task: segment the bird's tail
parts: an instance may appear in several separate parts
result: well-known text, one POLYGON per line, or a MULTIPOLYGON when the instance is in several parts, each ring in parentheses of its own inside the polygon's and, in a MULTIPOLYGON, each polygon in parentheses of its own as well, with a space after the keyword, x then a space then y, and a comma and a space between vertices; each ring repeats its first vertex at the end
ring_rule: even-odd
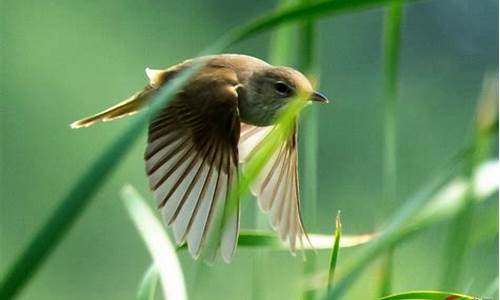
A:
POLYGON ((99 121, 110 121, 119 118, 127 116, 135 113, 141 110, 148 102, 151 98, 155 89, 148 84, 145 89, 137 93, 125 100, 103 111, 96 114, 76 121, 70 124, 71 128, 79 128, 86 127, 90 126, 99 121))

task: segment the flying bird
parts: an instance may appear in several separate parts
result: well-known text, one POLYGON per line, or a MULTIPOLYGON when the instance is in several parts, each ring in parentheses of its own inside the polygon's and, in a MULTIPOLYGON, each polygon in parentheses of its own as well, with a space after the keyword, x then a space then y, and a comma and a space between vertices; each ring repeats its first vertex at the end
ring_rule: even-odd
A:
MULTIPOLYGON (((298 71, 288 67, 274 66, 254 57, 236 54, 221 54, 191 59, 165 69, 145 69, 150 82, 143 89, 124 101, 101 112, 72 123, 71 128, 87 127, 99 121, 108 121, 136 113, 147 106, 161 88, 185 69, 202 60, 201 67, 167 105, 150 121, 147 144, 144 156, 146 173, 152 191, 165 220, 172 228, 174 238, 178 244, 186 243, 190 253, 196 258, 200 256, 210 231, 223 230, 216 241, 224 261, 229 262, 235 251, 239 232, 240 214, 239 205, 229 216, 222 229, 214 216, 223 212, 232 184, 238 180, 239 166, 250 159, 266 135, 270 133, 275 125, 277 115, 298 93, 309 95, 309 101, 328 102, 327 98, 313 89, 308 79, 298 71)), ((270 216, 270 222, 283 241, 288 241, 291 251, 295 251, 297 242, 302 243, 305 232, 300 213, 298 173, 297 128, 296 122, 292 134, 279 145, 259 175, 251 190, 258 200, 260 208, 270 216)))

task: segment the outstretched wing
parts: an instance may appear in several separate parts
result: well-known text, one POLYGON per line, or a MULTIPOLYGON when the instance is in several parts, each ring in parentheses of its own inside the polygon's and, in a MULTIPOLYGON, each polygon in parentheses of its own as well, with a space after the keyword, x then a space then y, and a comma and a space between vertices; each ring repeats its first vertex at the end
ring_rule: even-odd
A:
POLYGON ((231 186, 238 178, 238 144, 240 129, 240 123, 237 111, 237 94, 235 88, 236 82, 234 74, 225 68, 205 71, 190 83, 168 107, 158 114, 150 124, 148 142, 145 154, 146 170, 152 190, 165 219, 172 226, 175 239, 178 244, 186 242, 190 253, 196 258, 201 254, 204 245, 208 243, 209 232, 223 230, 221 235, 216 234, 224 261, 229 261, 234 253, 239 229, 239 205, 234 212, 230 212, 225 228, 221 228, 223 215, 231 186))
MULTIPOLYGON (((305 232, 301 217, 299 195, 298 170, 297 137, 297 127, 295 126, 290 137, 283 142, 271 156, 252 187, 252 192, 258 199, 259 206, 264 212, 269 213, 272 226, 279 234, 283 241, 289 241, 290 247, 293 253, 295 251, 297 239, 301 244, 305 232)), ((262 127, 258 127, 242 123, 239 146, 240 158, 240 162, 244 163, 250 159, 261 144, 263 139, 273 130, 274 126, 262 127)))

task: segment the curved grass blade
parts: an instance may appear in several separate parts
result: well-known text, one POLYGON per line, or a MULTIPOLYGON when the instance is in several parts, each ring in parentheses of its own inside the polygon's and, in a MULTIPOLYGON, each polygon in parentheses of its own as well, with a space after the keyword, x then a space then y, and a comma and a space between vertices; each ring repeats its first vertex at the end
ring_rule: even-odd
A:
MULTIPOLYGON (((393 0, 331 0, 329 1, 320 1, 313 3, 302 3, 268 15, 258 18, 252 22, 245 26, 237 28, 229 32, 210 46, 205 49, 202 53, 206 54, 218 52, 230 45, 233 44, 280 25, 299 21, 327 16, 377 7, 387 3, 393 0)), ((425 0, 410 0, 405 3, 420 1, 425 0)))
POLYGON ((499 277, 497 276, 496 278, 492 280, 492 281, 485 290, 483 294, 485 296, 493 298, 498 292, 499 288, 499 277))
POLYGON ((103 184, 137 139, 145 128, 151 116, 172 99, 177 90, 183 86, 191 76, 202 65, 198 64, 184 71, 169 84, 162 88, 153 101, 151 107, 131 124, 126 131, 110 144, 105 150, 84 173, 63 199, 60 204, 17 259, 0 284, 0 299, 12 299, 20 289, 35 273, 82 213, 89 203, 91 199, 103 184))
MULTIPOLYGON (((399 234, 400 228, 416 214, 432 197, 456 172, 456 168, 453 163, 449 164, 433 176, 430 181, 423 186, 418 192, 409 199, 404 202, 405 203, 395 214, 391 221, 381 233, 377 240, 373 241, 359 256, 348 265, 345 277, 341 278, 334 288, 328 294, 327 299, 340 299, 343 294, 350 285, 358 278, 362 271, 377 255, 386 250, 392 245, 399 234)), ((456 161, 453 158, 452 162, 456 161)))
MULTIPOLYGON (((439 191, 436 195, 415 217, 410 224, 405 230, 410 231, 448 219, 458 214, 464 204, 465 200, 464 196, 466 195, 470 181, 463 178, 458 178, 450 182, 439 191)), ((500 178, 500 168, 498 160, 493 160, 481 164, 475 171, 474 180, 472 189, 474 192, 474 197, 476 204, 486 199, 498 191, 499 184, 497 178, 500 178)))
POLYGON ((330 258, 329 271, 328 277, 327 288, 328 292, 332 287, 333 285, 334 275, 335 273, 338 256, 340 246, 341 234, 342 236, 341 230, 342 232, 340 217, 340 210, 337 214, 336 221, 336 227, 334 235, 334 241, 330 258))
POLYGON ((156 300, 156 292, 157 286, 159 279, 159 274, 158 270, 154 264, 151 264, 145 273, 142 280, 138 290, 137 299, 140 300, 156 300))
MULTIPOLYGON (((344 275, 328 295, 327 299, 338 299, 369 264, 371 261, 388 248, 405 240, 417 231, 421 231, 436 223, 447 220, 455 215, 458 211, 464 200, 463 196, 467 189, 467 181, 463 180, 456 180, 450 181, 446 186, 440 183, 452 174, 454 171, 445 169, 440 172, 433 180, 429 182, 402 207, 397 214, 395 218, 400 218, 404 216, 409 212, 413 211, 411 200, 421 202, 427 199, 431 199, 427 205, 413 218, 406 217, 407 221, 401 220, 397 222, 401 224, 397 227, 388 227, 381 233, 379 237, 367 245, 356 259, 347 267, 343 273, 344 275), (444 188, 438 190, 441 185, 444 188)), ((483 163, 476 171, 474 186, 475 196, 478 201, 485 199, 498 191, 499 184, 497 179, 500 172, 500 167, 498 161, 483 163)), ((423 204, 416 203, 420 206, 423 204)))
MULTIPOLYGON (((264 248, 275 251, 289 251, 289 247, 277 236, 275 232, 268 231, 246 230, 241 230, 239 236, 238 243, 238 247, 257 248, 264 248)), ((297 249, 308 250, 331 250, 335 239, 335 235, 309 234, 308 236, 311 243, 307 243, 303 245, 297 245, 297 249)), ((339 242, 339 248, 349 248, 363 245, 369 243, 377 237, 377 234, 364 234, 360 235, 343 235, 339 242)), ((182 245, 177 248, 179 250, 185 250, 187 245, 182 245)))
MULTIPOLYGON (((451 181, 438 191, 435 195, 423 209, 404 226, 397 231, 390 240, 391 245, 399 244, 412 236, 416 233, 423 231, 435 224, 446 221, 456 215, 464 204, 464 200, 463 196, 467 189, 468 182, 464 179, 457 178, 451 181)), ((490 198, 499 190, 499 183, 497 179, 500 175, 500 166, 498 161, 495 160, 484 163, 478 167, 475 173, 474 189, 475 193, 476 205, 490 198)), ((323 283, 328 275, 319 273, 307 279, 307 289, 319 289, 323 288, 323 283)), ((385 248, 381 247, 372 253, 372 258, 376 258, 378 254, 382 253, 385 248)), ((377 243, 376 234, 371 243, 377 243)), ((341 245, 346 236, 342 235, 341 245)), ((360 267, 365 269, 366 265, 360 267)), ((484 293, 487 297, 490 294, 484 293)), ((345 270, 342 274, 346 274, 345 270)))
MULTIPOLYGON (((272 232, 263 232, 241 231, 237 246, 244 247, 264 247, 269 248, 272 250, 288 250, 288 246, 282 242, 276 234, 272 232)), ((334 235, 309 234, 308 236, 311 243, 307 243, 301 246, 298 246, 298 249, 309 250, 328 250, 332 249, 332 244, 336 243, 336 236, 334 235)), ((378 235, 374 234, 366 234, 362 235, 345 235, 339 240, 338 244, 339 248, 349 248, 363 245, 373 240, 378 235)))
POLYGON ((412 299, 417 300, 421 299, 436 300, 476 300, 480 298, 454 293, 434 291, 412 291, 408 292, 400 293, 380 298, 380 300, 395 300, 412 299))
POLYGON ((464 205, 449 226, 449 231, 444 256, 444 260, 443 271, 441 275, 441 289, 455 289, 458 281, 462 272, 464 259, 465 255, 470 243, 470 235, 472 228, 470 225, 462 221, 471 219, 474 213, 475 201, 472 181, 473 181, 474 171, 479 163, 483 162, 490 154, 491 150, 490 146, 491 142, 486 131, 492 124, 495 119, 498 108, 498 81, 495 76, 485 77, 481 94, 477 105, 476 120, 473 136, 472 151, 464 168, 467 179, 470 183, 464 195, 464 205))
POLYGON ((132 186, 125 186, 122 190, 122 195, 127 210, 146 245, 153 259, 153 263, 158 272, 166 300, 183 300, 187 299, 187 294, 182 270, 174 247, 169 240, 164 228, 143 199, 132 186))
MULTIPOLYGON (((219 42, 223 43, 226 41, 238 42, 265 30, 282 24, 329 15, 370 8, 385 4, 392 0, 334 0, 330 1, 319 1, 312 4, 308 3, 303 3, 263 17, 259 18, 245 27, 239 28, 229 34, 219 42)), ((218 48, 218 44, 214 44, 214 48, 218 48)))

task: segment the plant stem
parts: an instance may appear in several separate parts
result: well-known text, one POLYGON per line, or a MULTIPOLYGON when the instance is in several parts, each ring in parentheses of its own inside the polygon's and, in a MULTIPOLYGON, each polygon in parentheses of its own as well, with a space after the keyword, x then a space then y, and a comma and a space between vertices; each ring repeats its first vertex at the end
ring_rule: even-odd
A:
MULTIPOLYGON (((392 0, 386 9, 384 21, 384 58, 385 62, 384 103, 384 130, 383 185, 383 198, 387 203, 387 211, 391 211, 395 205, 397 200, 397 73, 399 61, 400 43, 400 30, 402 6, 400 1, 392 0)), ((391 290, 392 262, 394 249, 390 248, 382 259, 381 272, 381 277, 379 296, 384 296, 389 294, 391 290)))
POLYGON ((387 9, 385 17, 384 38, 385 81, 384 84, 384 152, 383 176, 384 184, 384 199, 389 205, 392 209, 396 204, 397 190, 397 73, 399 61, 400 43, 400 31, 401 13, 402 7, 400 1, 393 0, 387 9))

